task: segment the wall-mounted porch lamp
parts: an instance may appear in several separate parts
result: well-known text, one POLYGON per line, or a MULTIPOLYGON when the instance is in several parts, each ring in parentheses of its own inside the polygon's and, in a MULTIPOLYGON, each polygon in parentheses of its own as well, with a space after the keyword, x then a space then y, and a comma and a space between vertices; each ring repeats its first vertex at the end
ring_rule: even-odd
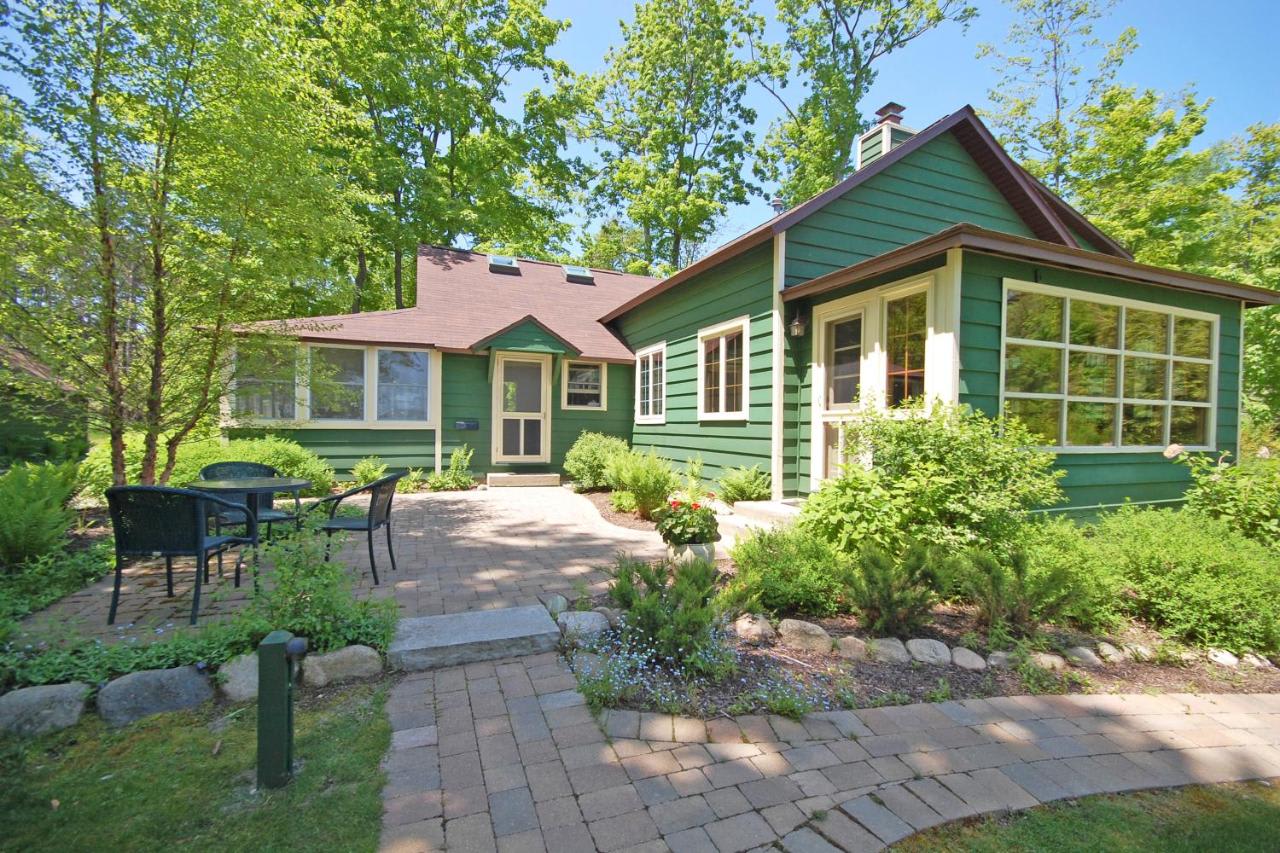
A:
POLYGON ((791 337, 799 338, 805 335, 807 328, 807 320, 801 310, 797 309, 788 325, 788 330, 791 337))

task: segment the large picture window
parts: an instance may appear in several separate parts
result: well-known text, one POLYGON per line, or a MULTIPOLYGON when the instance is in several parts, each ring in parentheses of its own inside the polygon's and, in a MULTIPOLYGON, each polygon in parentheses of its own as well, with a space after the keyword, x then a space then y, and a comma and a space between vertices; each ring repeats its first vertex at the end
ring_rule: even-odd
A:
POLYGON ((377 350, 377 419, 381 421, 406 421, 419 422, 428 420, 430 361, 428 352, 405 350, 377 350))
POLYGON ((1051 447, 1063 449, 1117 448, 1160 449, 1172 443, 1198 448, 1211 447, 1213 378, 1216 374, 1216 318, 1211 315, 1012 282, 1005 289, 1003 373, 1003 412, 1020 418, 1051 447))
POLYGON ((360 421, 364 420, 365 358, 365 349, 316 346, 311 348, 311 416, 313 420, 329 420, 360 421))
POLYGON ((666 352, 665 341, 656 345, 640 350, 636 357, 636 400, 635 419, 637 423, 665 423, 665 396, 666 392, 665 371, 665 358, 666 352))
POLYGON ((744 419, 747 413, 746 365, 749 318, 743 317, 726 324, 700 331, 698 337, 699 349, 699 417, 703 419, 744 419))
POLYGON ((273 420, 292 420, 296 417, 297 383, 297 363, 296 348, 291 345, 257 345, 247 342, 236 353, 235 385, 232 400, 233 409, 236 415, 264 421, 273 420))

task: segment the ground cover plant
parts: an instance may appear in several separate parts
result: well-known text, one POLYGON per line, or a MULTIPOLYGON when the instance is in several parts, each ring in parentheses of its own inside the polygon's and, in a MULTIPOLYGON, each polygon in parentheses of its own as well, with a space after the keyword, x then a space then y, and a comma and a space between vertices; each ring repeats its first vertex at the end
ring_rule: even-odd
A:
POLYGON ((578 437, 565 455, 563 466, 566 473, 573 481, 578 491, 588 491, 606 488, 610 485, 607 473, 609 465, 613 458, 628 451, 628 446, 625 440, 619 437, 585 430, 578 437))
POLYGON ((24 744, 9 743, 0 753, 0 833, 6 848, 34 851, 62 851, 76 849, 153 850, 177 847, 198 850, 374 850, 378 844, 384 776, 378 765, 390 742, 389 724, 383 711, 385 687, 358 684, 347 689, 326 689, 322 698, 303 693, 295 708, 295 755, 300 767, 289 786, 272 792, 255 792, 256 708, 252 703, 227 713, 226 706, 209 704, 195 711, 163 714, 114 731, 91 715, 74 728, 24 744))
POLYGON ((389 466, 381 458, 375 455, 359 459, 351 469, 351 481, 355 484, 364 485, 375 481, 388 474, 389 466))

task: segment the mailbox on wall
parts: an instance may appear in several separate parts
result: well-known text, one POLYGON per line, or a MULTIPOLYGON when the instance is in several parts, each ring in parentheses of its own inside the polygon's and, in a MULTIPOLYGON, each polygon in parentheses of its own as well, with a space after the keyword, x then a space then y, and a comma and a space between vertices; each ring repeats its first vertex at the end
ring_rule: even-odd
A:
POLYGON ((462 419, 454 421, 454 430, 474 431, 479 429, 479 423, 478 419, 462 419))

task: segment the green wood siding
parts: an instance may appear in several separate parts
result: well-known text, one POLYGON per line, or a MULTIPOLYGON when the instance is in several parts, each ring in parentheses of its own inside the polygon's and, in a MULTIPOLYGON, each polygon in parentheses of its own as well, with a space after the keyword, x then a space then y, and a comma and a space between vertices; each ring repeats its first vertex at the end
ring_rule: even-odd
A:
POLYGON ((1035 236, 951 134, 943 134, 890 168, 853 189, 786 231, 786 282, 789 286, 878 255, 931 235, 962 221, 997 230, 1025 236, 1035 236))
MULTIPOLYGON (((1216 435, 1218 451, 1237 451, 1240 359, 1240 303, 1231 300, 1055 269, 966 251, 963 261, 960 348, 960 400, 994 416, 999 406, 999 380, 1002 279, 1008 277, 1094 293, 1219 314, 1219 357, 1216 435)), ((1186 467, 1165 459, 1160 453, 1119 452, 1059 455, 1058 466, 1067 473, 1062 482, 1073 507, 1180 499, 1188 481, 1186 467)))
POLYGON ((539 325, 530 321, 525 321, 486 343, 485 349, 521 352, 554 353, 577 353, 539 325))
POLYGON ((491 470, 491 441, 492 397, 489 374, 490 357, 445 353, 442 357, 442 466, 447 466, 450 454, 458 447, 466 443, 473 450, 472 469, 480 474, 491 470), (455 423, 461 420, 474 420, 478 422, 478 430, 455 430, 455 423))
POLYGON ((860 161, 864 166, 880 156, 882 147, 882 136, 879 132, 863 138, 860 143, 860 161))
POLYGON ((770 470, 772 387, 771 343, 772 319, 772 245, 767 243, 696 277, 634 309, 619 321, 619 328, 633 351, 666 340, 667 360, 666 424, 632 426, 632 444, 638 448, 653 447, 658 453, 681 465, 690 457, 701 455, 705 479, 714 480, 728 467, 759 465, 763 471, 770 470), (746 315, 750 315, 749 370, 749 421, 697 421, 697 330, 746 315))

